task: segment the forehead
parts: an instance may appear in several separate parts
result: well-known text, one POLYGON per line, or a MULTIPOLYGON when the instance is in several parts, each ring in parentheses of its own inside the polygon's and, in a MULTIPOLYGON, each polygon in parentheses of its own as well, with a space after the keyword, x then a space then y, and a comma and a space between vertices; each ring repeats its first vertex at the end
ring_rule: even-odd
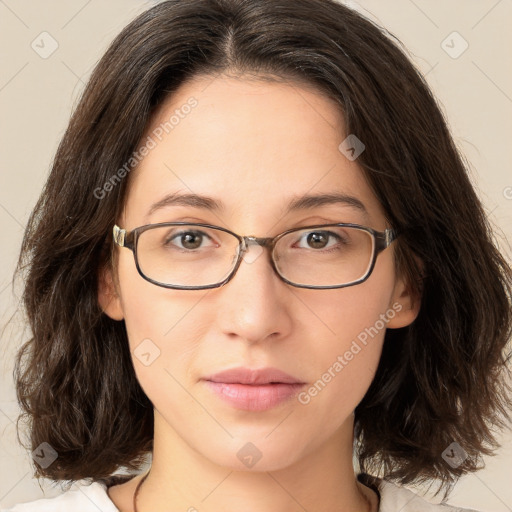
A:
POLYGON ((128 224, 139 225, 152 205, 166 194, 179 192, 220 198, 225 208, 224 215, 263 221, 283 214, 286 203, 306 194, 339 193, 356 197, 364 203, 370 218, 376 221, 382 213, 356 161, 351 161, 338 149, 345 136, 341 108, 334 101, 312 88, 298 83, 283 83, 231 77, 197 77, 185 83, 164 101, 152 119, 141 142, 147 142, 151 139, 151 148, 132 174, 125 209, 128 224))

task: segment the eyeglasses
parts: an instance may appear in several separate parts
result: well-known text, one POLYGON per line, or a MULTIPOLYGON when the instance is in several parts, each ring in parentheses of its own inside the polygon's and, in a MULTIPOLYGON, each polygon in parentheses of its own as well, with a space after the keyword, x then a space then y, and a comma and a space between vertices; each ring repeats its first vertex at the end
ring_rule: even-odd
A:
POLYGON ((145 280, 162 287, 185 290, 214 288, 222 286, 232 279, 239 267, 250 245, 258 245, 269 249, 272 268, 283 281, 295 287, 318 289, 340 288, 359 284, 369 277, 374 267, 377 255, 389 246, 397 236, 397 231, 388 228, 383 232, 355 224, 344 223, 315 225, 290 229, 272 238, 262 238, 250 236, 241 236, 225 228, 203 223, 171 222, 145 225, 128 232, 115 224, 113 231, 114 242, 133 251, 136 267, 139 273, 145 280))

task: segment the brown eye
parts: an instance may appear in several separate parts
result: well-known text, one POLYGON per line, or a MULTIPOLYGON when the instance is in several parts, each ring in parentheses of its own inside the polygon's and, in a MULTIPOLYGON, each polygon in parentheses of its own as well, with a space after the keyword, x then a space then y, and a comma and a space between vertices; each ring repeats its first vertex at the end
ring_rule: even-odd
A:
POLYGON ((173 235, 167 238, 164 245, 167 247, 172 246, 176 246, 180 249, 192 250, 200 248, 204 242, 211 237, 200 231, 192 231, 183 231, 173 235))
POLYGON ((324 248, 328 242, 329 236, 322 232, 309 233, 306 240, 308 245, 314 248, 324 248))
POLYGON ((302 234, 299 240, 298 247, 308 249, 330 249, 337 245, 344 245, 347 241, 338 234, 331 231, 310 231, 302 234))

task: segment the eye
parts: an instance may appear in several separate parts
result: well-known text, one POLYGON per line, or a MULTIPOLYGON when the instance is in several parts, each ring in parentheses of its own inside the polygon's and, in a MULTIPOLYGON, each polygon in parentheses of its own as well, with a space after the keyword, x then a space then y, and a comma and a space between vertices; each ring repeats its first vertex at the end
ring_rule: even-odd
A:
POLYGON ((194 250, 202 247, 203 242, 207 242, 209 240, 213 242, 213 239, 206 233, 202 231, 196 230, 189 230, 185 231, 181 231, 166 238, 164 245, 167 247, 171 246, 176 246, 180 249, 190 250, 194 250))
POLYGON ((299 244, 299 248, 320 249, 331 248, 337 243, 343 245, 349 242, 338 234, 334 233, 331 231, 310 231, 305 233, 300 237, 299 244), (308 244, 303 246, 303 243, 308 244))

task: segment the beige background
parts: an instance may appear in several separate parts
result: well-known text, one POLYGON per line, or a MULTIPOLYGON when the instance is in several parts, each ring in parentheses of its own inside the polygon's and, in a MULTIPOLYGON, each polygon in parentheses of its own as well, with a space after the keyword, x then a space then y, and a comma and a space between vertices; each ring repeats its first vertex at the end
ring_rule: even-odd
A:
MULTIPOLYGON (((0 73, 1 142, 2 154, 0 180, 0 224, 3 242, 0 246, 0 328, 15 309, 16 300, 9 285, 26 221, 45 181, 54 152, 67 124, 70 113, 93 67, 108 44, 124 25, 137 14, 155 3, 132 0, 46 0, 0 0, 0 34, 2 53, 0 73), (31 47, 32 41, 39 52, 50 51, 52 44, 59 44, 54 53, 44 58, 31 47)), ((500 243, 510 259, 511 251, 505 240, 512 240, 512 183, 511 160, 512 123, 512 32, 512 2, 508 0, 402 0, 396 1, 362 0, 346 2, 379 22, 401 39, 436 94, 448 119, 457 144, 469 159, 473 179, 492 221, 499 231, 500 243)), ((12 381, 13 355, 24 336, 19 318, 2 332, 0 399, 0 505, 4 507, 42 497, 42 491, 31 477, 30 455, 16 444, 15 423, 17 409, 12 381)), ((490 512, 512 511, 512 433, 502 435, 503 446, 495 457, 485 459, 486 469, 460 480, 450 498, 449 503, 490 512)), ((59 489, 45 484, 46 496, 56 495, 59 489)))

